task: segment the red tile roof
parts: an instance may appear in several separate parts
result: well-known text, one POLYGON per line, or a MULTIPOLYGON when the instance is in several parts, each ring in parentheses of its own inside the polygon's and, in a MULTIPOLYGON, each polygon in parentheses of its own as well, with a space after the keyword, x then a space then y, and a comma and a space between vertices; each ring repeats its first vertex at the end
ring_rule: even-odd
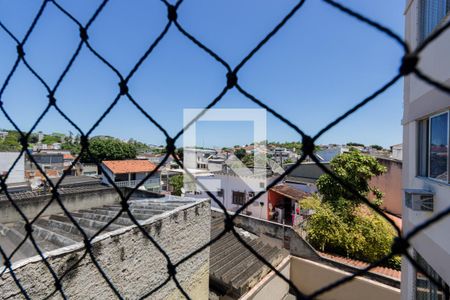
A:
POLYGON ((285 184, 280 184, 271 188, 270 190, 286 197, 290 198, 294 200, 299 200, 307 197, 311 195, 310 194, 301 190, 295 188, 289 185, 285 184))
POLYGON ((145 172, 149 172, 153 171, 156 167, 155 165, 147 160, 111 160, 109 161, 102 161, 103 165, 107 167, 111 172, 115 174, 138 173, 145 172))
POLYGON ((75 157, 70 154, 64 154, 63 157, 65 159, 75 159, 73 158, 75 157))
MULTIPOLYGON (((361 269, 365 268, 369 266, 369 263, 340 256, 332 254, 320 252, 318 252, 323 258, 354 267, 360 269, 361 269)), ((399 280, 401 279, 401 271, 385 267, 376 267, 372 269, 369 272, 399 280)))

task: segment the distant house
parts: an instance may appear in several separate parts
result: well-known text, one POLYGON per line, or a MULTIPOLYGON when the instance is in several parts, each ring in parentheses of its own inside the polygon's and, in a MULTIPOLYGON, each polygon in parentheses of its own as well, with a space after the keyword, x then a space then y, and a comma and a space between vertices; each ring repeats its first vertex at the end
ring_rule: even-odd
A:
POLYGON ((338 146, 331 147, 317 151, 315 152, 315 156, 322 162, 329 162, 335 157, 339 155, 349 151, 350 150, 346 147, 337 145, 338 146))
MULTIPOLYGON (((25 162, 24 155, 22 155, 17 162, 14 167, 11 171, 7 179, 6 183, 17 183, 25 181, 25 162)), ((0 173, 3 177, 7 173, 13 164, 20 154, 19 152, 0 152, 0 173)))
MULTIPOLYGON (((35 153, 32 153, 33 158, 36 163, 44 170, 55 170, 62 171, 64 168, 64 154, 55 152, 39 152, 35 153)), ((38 169, 30 157, 27 156, 26 166, 25 169, 30 171, 38 169)))
MULTIPOLYGON (((134 160, 111 160, 102 162, 102 171, 110 177, 118 187, 130 187, 132 188, 136 186, 151 172, 155 170, 156 165, 146 160, 132 159, 134 160)), ((158 171, 145 181, 142 185, 142 187, 149 191, 160 192, 160 172, 158 171)), ((110 184, 105 174, 102 177, 102 182, 106 184, 110 184)))
POLYGON ((268 202, 267 219, 281 223, 284 223, 289 225, 296 224, 301 218, 300 212, 299 201, 311 195, 312 194, 308 193, 289 184, 284 183, 273 186, 268 192, 268 202))
POLYGON ((90 163, 82 163, 80 169, 80 174, 83 176, 97 176, 98 174, 98 168, 96 164, 90 163))
POLYGON ((64 161, 63 163, 64 167, 69 167, 75 159, 75 157, 73 155, 69 154, 63 154, 63 161, 64 161))
MULTIPOLYGON (((257 174, 259 172, 238 176, 233 171, 229 170, 224 172, 216 172, 195 176, 197 180, 210 180, 210 192, 214 194, 217 200, 221 202, 226 209, 230 211, 235 211, 238 209, 253 197, 276 179, 276 176, 268 174, 257 174), (213 189, 213 185, 217 185, 215 190, 213 189)), ((243 213, 258 218, 267 219, 268 215, 268 206, 267 193, 263 193, 257 200, 247 207, 243 213)), ((190 192, 186 193, 191 197, 196 197, 203 198, 208 196, 205 192, 196 190, 194 193, 190 192)), ((212 200, 211 203, 211 207, 220 208, 219 204, 212 200)), ((202 184, 208 185, 207 181, 202 184)))
POLYGON ((391 151, 391 158, 396 159, 401 161, 402 159, 402 154, 403 152, 402 147, 403 149, 402 144, 396 144, 398 145, 393 145, 390 147, 391 151))
POLYGON ((184 162, 184 167, 188 169, 195 169, 208 170, 208 160, 213 156, 217 154, 217 151, 213 149, 188 148, 184 148, 184 157, 183 164, 184 162))

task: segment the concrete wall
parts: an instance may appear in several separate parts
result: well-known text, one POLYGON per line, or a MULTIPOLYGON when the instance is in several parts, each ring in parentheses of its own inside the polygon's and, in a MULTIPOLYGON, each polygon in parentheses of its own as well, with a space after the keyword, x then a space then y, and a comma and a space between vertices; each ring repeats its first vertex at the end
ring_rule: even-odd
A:
MULTIPOLYGON (((320 260, 320 256, 316 252, 312 246, 307 242, 295 231, 289 226, 278 223, 265 220, 249 216, 240 215, 235 218, 234 222, 237 226, 257 235, 261 237, 266 242, 274 246, 282 247, 288 249, 292 255, 303 257, 315 260, 320 260)), ((218 216, 223 216, 223 213, 218 209, 212 208, 212 214, 218 216)))
MULTIPOLYGON (((284 296, 289 293, 289 286, 287 282, 286 282, 272 271, 267 275, 256 285, 248 292, 239 299, 242 300, 264 300, 283 299, 284 296)), ((277 270, 280 271, 288 280, 290 277, 290 261, 292 257, 288 256, 278 265, 277 270)))
MULTIPOLYGON (((281 247, 288 249, 291 255, 318 262, 322 264, 332 266, 348 272, 354 272, 359 271, 359 269, 349 265, 340 263, 320 256, 318 252, 305 240, 305 236, 301 234, 290 226, 243 215, 240 215, 235 218, 235 225, 259 236, 266 242, 274 246, 281 247)), ((376 273, 369 272, 363 277, 395 287, 400 287, 400 282, 389 277, 383 276, 376 273)), ((223 215, 222 211, 212 208, 212 214, 218 216, 223 215)))
MULTIPOLYGON (((93 251, 98 262, 125 299, 136 299, 157 287, 167 278, 167 264, 165 258, 142 234, 134 225, 101 236, 94 241, 93 251)), ((189 204, 157 216, 149 220, 143 225, 145 229, 165 250, 173 262, 177 262, 210 240, 210 205, 208 199, 199 203, 189 204)), ((86 256, 75 269, 67 274, 62 281, 62 286, 68 299, 111 299, 116 298, 90 259, 86 256)), ((177 277, 183 287, 188 293, 192 299, 208 299, 209 286, 209 247, 203 251, 180 265, 177 269, 177 277)), ((53 280, 50 274, 38 256, 23 261, 13 266, 16 275, 32 299, 42 299, 53 290, 53 280)), ((71 265, 83 256, 84 250, 82 244, 76 244, 71 246, 53 251, 47 253, 49 262, 59 277, 71 265)), ((22 299, 18 289, 9 273, 7 272, 0 277, 1 299, 22 299)), ((172 279, 149 298, 154 299, 178 299, 182 298, 172 279)))
MULTIPOLYGON (((10 173, 6 182, 10 183, 25 182, 25 155, 22 155, 15 166, 10 173)), ((20 154, 19 152, 0 152, 0 174, 6 173, 20 154)))
MULTIPOLYGON (((120 198, 117 193, 113 188, 105 187, 101 187, 94 189, 89 189, 82 191, 76 191, 72 193, 60 194, 61 199, 66 208, 70 211, 85 209, 106 205, 117 204, 120 198)), ((23 199, 14 199, 15 202, 29 219, 35 217, 40 210, 50 201, 52 195, 40 195, 42 196, 31 197, 23 199)), ((22 219, 17 211, 13 206, 9 200, 2 200, 0 202, 0 223, 6 223, 15 222, 22 219)), ((42 216, 49 216, 47 215, 62 213, 62 210, 55 199, 49 207, 44 212, 42 216)))
MULTIPOLYGON (((402 200, 403 196, 402 183, 402 162, 397 160, 390 159, 384 158, 377 158, 379 163, 386 167, 387 171, 383 174, 379 176, 373 177, 369 184, 371 186, 379 188, 384 194, 382 208, 393 214, 398 215, 402 215, 402 200)), ((372 194, 370 198, 374 198, 372 194)))
MULTIPOLYGON (((350 275, 351 274, 329 266, 308 260, 292 256, 290 264, 290 279, 299 290, 306 294, 310 294, 321 288, 330 284, 340 279, 350 275)), ((356 278, 330 291, 319 296, 318 298, 324 300, 332 299, 335 300, 358 300, 362 299, 369 300, 396 300, 400 299, 400 290, 375 281, 360 277, 356 278)))

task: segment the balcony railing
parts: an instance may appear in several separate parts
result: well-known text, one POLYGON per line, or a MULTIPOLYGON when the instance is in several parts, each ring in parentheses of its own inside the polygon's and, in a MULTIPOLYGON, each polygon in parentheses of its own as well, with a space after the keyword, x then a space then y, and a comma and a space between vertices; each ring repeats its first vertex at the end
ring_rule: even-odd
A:
MULTIPOLYGON (((126 187, 133 188, 140 183, 140 180, 131 180, 129 181, 117 181, 113 183, 115 183, 117 187, 126 187)), ((145 182, 141 185, 147 188, 155 188, 160 186, 156 183, 150 180, 149 180, 145 182)))

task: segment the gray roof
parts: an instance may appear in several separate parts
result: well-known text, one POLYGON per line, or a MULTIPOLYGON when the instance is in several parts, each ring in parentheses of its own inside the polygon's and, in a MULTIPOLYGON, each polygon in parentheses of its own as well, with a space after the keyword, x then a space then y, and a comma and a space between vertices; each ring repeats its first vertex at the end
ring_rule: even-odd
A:
MULTIPOLYGON (((49 251, 84 241, 81 233, 65 214, 56 214, 48 216, 39 218, 33 225, 33 235, 40 249, 44 251, 49 251)), ((161 198, 137 198, 129 200, 129 210, 139 222, 143 222, 155 216, 187 204, 193 203, 196 199, 189 199, 173 196, 163 196, 157 195, 161 198)), ((87 235, 89 238, 94 235, 116 216, 122 209, 121 205, 117 204, 71 212, 71 214, 87 235)), ((0 236, 0 243, 8 256, 26 236, 25 224, 22 220, 14 223, 5 225, 0 224, 0 231, 3 233, 0 236)), ((127 213, 122 213, 119 217, 110 224, 102 233, 110 232, 128 226, 134 225, 127 213)), ((37 252, 31 244, 31 240, 27 240, 13 257, 13 262, 25 258, 37 255, 37 252)))
MULTIPOLYGON (((227 233, 213 244, 210 249, 210 288, 217 294, 222 295, 226 295, 232 298, 239 298, 247 292, 265 277, 271 270, 260 261, 246 248, 241 243, 232 233, 227 233)), ((249 235, 241 235, 242 239, 275 267, 288 255, 287 251, 270 245, 257 236, 253 236, 249 235)), ((224 229, 224 217, 212 217, 211 226, 211 240, 219 235, 224 229)))

